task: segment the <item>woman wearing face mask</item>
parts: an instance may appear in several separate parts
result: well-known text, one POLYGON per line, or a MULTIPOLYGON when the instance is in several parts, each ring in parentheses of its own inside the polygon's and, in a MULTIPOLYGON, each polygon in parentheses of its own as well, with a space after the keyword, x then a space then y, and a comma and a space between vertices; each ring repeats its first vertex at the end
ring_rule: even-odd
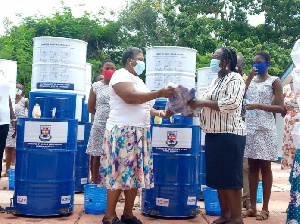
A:
POLYGON ((107 121, 110 109, 109 104, 109 90, 108 86, 111 78, 115 70, 115 65, 112 60, 108 59, 103 61, 100 69, 103 76, 103 79, 99 81, 93 83, 90 91, 88 103, 88 111, 94 115, 94 119, 86 151, 87 154, 90 154, 91 158, 91 163, 90 161, 92 179, 94 184, 98 184, 98 180, 100 161, 100 157, 103 152, 102 147, 103 137, 105 132, 106 126, 106 121, 107 121))
POLYGON ((282 85, 278 77, 270 76, 268 73, 268 68, 271 64, 269 55, 266 51, 261 51, 256 53, 253 59, 253 66, 246 81, 246 91, 245 98, 250 102, 246 106, 246 120, 247 134, 245 152, 245 157, 248 158, 249 170, 249 178, 250 198, 251 208, 247 210, 242 214, 246 217, 256 217, 257 220, 264 220, 269 218, 269 213, 268 206, 271 193, 272 183, 272 177, 271 162, 278 160, 277 143, 277 136, 274 116, 273 113, 281 113, 284 108, 282 85), (259 177, 259 169, 261 169, 263 190, 263 205, 261 213, 257 215, 256 204, 257 190, 259 177), (250 114, 249 110, 254 111, 250 114), (274 103, 271 102, 274 98, 274 103))
POLYGON ((154 99, 161 97, 169 98, 176 95, 175 89, 171 88, 164 88, 157 91, 150 92, 144 83, 138 76, 144 72, 145 66, 143 52, 138 48, 130 47, 123 53, 122 60, 123 67, 115 72, 109 84, 110 102, 110 109, 109 117, 107 121, 103 144, 104 153, 101 157, 100 161, 101 167, 99 177, 100 185, 107 188, 107 204, 105 216, 103 219, 103 224, 139 224, 143 223, 133 215, 133 207, 138 188, 153 188, 153 169, 151 153, 150 116, 160 116, 165 117, 169 114, 163 111, 158 111, 152 108, 154 99), (116 213, 116 206, 120 193, 124 189, 125 199, 125 206, 120 221, 116 213))
POLYGON ((245 88, 245 84, 241 75, 236 71, 237 57, 235 51, 227 47, 222 47, 213 54, 210 66, 212 72, 218 73, 218 77, 209 86, 201 99, 194 100, 189 105, 192 109, 201 108, 200 117, 200 123, 202 130, 206 133, 205 138, 206 164, 206 186, 217 189, 221 208, 221 216, 212 223, 218 223, 239 224, 243 223, 241 215, 241 206, 243 182, 243 158, 246 139, 246 128, 241 116, 242 105, 245 88))
MULTIPOLYGON (((8 176, 8 170, 9 170, 12 163, 14 163, 15 159, 16 134, 15 131, 12 126, 13 125, 10 125, 9 130, 6 141, 5 153, 6 157, 6 171, 4 175, 2 176, 8 176)), ((29 104, 28 99, 27 99, 23 97, 25 92, 24 86, 20 84, 16 84, 15 108, 15 115, 17 118, 20 117, 25 117, 26 115, 26 110, 28 110, 29 104)))

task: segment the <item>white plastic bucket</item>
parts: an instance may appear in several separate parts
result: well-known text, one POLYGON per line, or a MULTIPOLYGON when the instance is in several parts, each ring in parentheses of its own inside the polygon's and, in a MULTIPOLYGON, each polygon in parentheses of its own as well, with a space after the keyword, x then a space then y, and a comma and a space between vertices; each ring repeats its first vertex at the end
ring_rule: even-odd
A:
POLYGON ((85 66, 80 66, 61 64, 39 63, 35 63, 32 65, 32 69, 31 90, 34 91, 35 89, 50 90, 71 90, 78 91, 84 94, 85 88, 85 77, 86 75, 85 66))
POLYGON ((196 50, 191 48, 171 46, 154 46, 146 50, 146 76, 150 72, 158 71, 177 72, 181 72, 196 73, 196 50))
POLYGON ((218 74, 216 73, 212 73, 210 68, 208 67, 203 67, 198 69, 197 78, 197 82, 199 87, 206 87, 210 85, 213 79, 217 78, 218 76, 218 74))
POLYGON ((164 72, 150 72, 146 74, 146 86, 150 89, 148 90, 153 91, 158 90, 162 88, 167 87, 170 82, 174 83, 176 85, 182 85, 187 88, 195 88, 195 74, 193 73, 184 73, 164 72))
POLYGON ((75 64, 79 64, 85 66, 86 62, 87 47, 87 43, 81 40, 58 37, 44 36, 42 37, 34 37, 33 58, 33 63, 56 63, 75 64))
POLYGON ((15 104, 15 99, 16 91, 15 93, 16 87, 17 69, 17 62, 15 61, 10 60, 0 59, 0 72, 8 79, 10 88, 9 94, 12 102, 13 108, 15 104))
POLYGON ((88 63, 86 63, 86 67, 85 80, 85 103, 87 103, 88 102, 89 94, 91 86, 92 69, 92 64, 88 63))

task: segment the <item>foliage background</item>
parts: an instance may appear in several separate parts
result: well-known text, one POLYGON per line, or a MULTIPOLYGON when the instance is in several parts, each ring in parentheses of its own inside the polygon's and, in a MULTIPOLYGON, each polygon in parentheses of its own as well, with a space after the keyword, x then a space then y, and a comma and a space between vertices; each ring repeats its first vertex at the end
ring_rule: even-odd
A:
POLYGON ((63 37, 83 40, 88 42, 87 61, 93 65, 93 76, 99 72, 99 66, 104 59, 109 58, 116 62, 117 68, 121 68, 121 60, 122 52, 129 46, 139 47, 145 51, 147 47, 156 46, 179 46, 197 49, 197 68, 209 66, 211 54, 218 48, 222 46, 230 46, 245 57, 246 63, 245 73, 247 74, 252 65, 252 58, 257 51, 263 50, 269 52, 272 65, 269 70, 271 75, 280 76, 285 69, 291 62, 290 54, 292 46, 300 36, 300 0, 259 0, 254 1, 244 0, 131 0, 123 10, 119 12, 117 21, 107 20, 101 10, 95 15, 85 12, 81 18, 75 18, 70 7, 61 4, 61 10, 49 17, 30 16, 22 19, 22 23, 18 26, 12 26, 8 18, 3 23, 7 27, 5 35, 0 37, 0 44, 3 48, 0 52, 0 58, 17 61, 18 65, 17 81, 24 84, 28 94, 30 88, 33 47, 33 37, 45 36, 63 37), (265 23, 255 27, 250 25, 246 14, 257 14, 265 12, 265 23))

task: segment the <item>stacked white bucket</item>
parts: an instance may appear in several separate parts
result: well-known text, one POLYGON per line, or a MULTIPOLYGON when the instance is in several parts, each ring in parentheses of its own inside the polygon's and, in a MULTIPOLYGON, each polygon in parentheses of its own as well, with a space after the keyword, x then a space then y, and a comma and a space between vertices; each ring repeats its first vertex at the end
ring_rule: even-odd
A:
POLYGON ((0 73, 6 77, 7 80, 8 78, 10 89, 10 91, 9 93, 12 103, 13 108, 15 105, 15 99, 16 91, 15 93, 16 87, 17 69, 17 62, 15 61, 0 59, 0 73))
POLYGON ((75 118, 81 121, 82 107, 82 102, 85 95, 86 83, 86 66, 87 43, 80 40, 57 37, 34 37, 33 59, 32 74, 31 87, 31 91, 67 92, 75 93, 77 94, 76 105, 76 111, 75 118))
POLYGON ((146 49, 146 84, 148 88, 152 91, 160 89, 167 86, 171 82, 177 85, 182 85, 188 88, 195 88, 196 59, 196 50, 190 48, 171 46, 157 46, 146 49))
POLYGON ((212 73, 210 69, 210 67, 203 67, 198 69, 197 78, 197 93, 196 91, 197 98, 201 98, 203 94, 212 81, 213 79, 217 78, 217 73, 212 73))

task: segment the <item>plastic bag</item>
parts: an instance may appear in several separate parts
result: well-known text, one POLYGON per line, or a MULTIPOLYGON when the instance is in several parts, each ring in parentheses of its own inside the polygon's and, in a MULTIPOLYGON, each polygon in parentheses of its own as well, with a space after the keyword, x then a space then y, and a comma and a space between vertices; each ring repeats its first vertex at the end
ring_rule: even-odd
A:
POLYGON ((193 115, 193 110, 188 106, 188 102, 195 98, 195 88, 188 89, 181 85, 179 85, 177 86, 172 83, 169 83, 168 87, 171 87, 176 88, 177 92, 176 96, 168 99, 166 106, 166 110, 169 110, 173 112, 174 113, 180 113, 185 116, 188 116, 193 115))
POLYGON ((293 61, 293 63, 297 66, 295 67, 300 66, 300 39, 298 39, 293 47, 293 48, 291 52, 291 57, 293 61))
POLYGON ((293 68, 292 74, 293 80, 294 93, 296 94, 300 94, 300 66, 298 67, 293 68))

